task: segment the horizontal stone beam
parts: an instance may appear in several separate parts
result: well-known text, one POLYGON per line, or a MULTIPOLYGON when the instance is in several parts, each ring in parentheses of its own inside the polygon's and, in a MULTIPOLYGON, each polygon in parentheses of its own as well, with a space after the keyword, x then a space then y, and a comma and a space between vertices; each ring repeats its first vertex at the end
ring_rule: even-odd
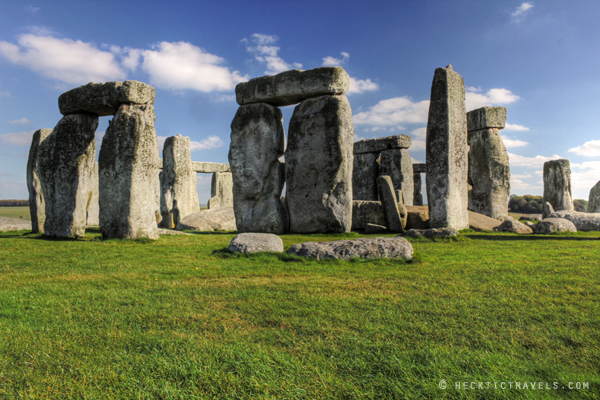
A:
POLYGON ((507 115, 507 111, 506 107, 484 107, 467 112, 467 129, 469 132, 479 130, 491 128, 504 129, 507 115))
POLYGON ((226 172, 231 172, 230 165, 224 163, 206 162, 192 161, 192 169, 198 173, 205 173, 226 172))
POLYGON ((426 163, 413 163, 413 173, 426 173, 426 163))
POLYGON ((355 142, 354 145, 354 154, 371 153, 377 153, 385 150, 394 149, 408 149, 412 144, 412 138, 407 135, 399 135, 373 139, 367 139, 355 142))

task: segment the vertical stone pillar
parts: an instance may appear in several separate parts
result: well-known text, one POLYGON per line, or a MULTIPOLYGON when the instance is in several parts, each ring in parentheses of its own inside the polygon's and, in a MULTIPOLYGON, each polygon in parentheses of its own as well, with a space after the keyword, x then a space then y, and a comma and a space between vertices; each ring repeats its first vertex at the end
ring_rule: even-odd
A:
POLYGON ((98 115, 86 113, 72 113, 64 116, 58 123, 50 135, 41 143, 39 151, 39 166, 42 188, 44 196, 46 216, 44 224, 44 235, 55 237, 79 237, 85 234, 87 208, 90 200, 89 189, 93 182, 96 149, 95 142, 95 134, 98 124, 98 115))
POLYGON ((94 162, 94 171, 88 189, 88 201, 86 215, 86 222, 87 226, 99 226, 99 177, 98 175, 99 171, 97 162, 94 162))
POLYGON ((505 220, 508 216, 508 204, 510 197, 510 170, 508 154, 498 131, 504 128, 506 119, 506 107, 484 107, 467 113, 469 153, 469 175, 468 182, 471 187, 469 191, 469 210, 500 220, 505 220))
POLYGON ((421 206, 423 205, 422 184, 421 173, 419 172, 414 172, 413 175, 414 192, 413 197, 413 205, 416 206, 421 206))
POLYGON ((468 191, 467 187, 468 171, 468 152, 466 114, 465 109, 465 92, 463 78, 453 70, 449 64, 446 68, 439 68, 435 70, 432 86, 427 128, 426 149, 426 177, 430 228, 437 228, 450 227, 459 230, 469 228, 468 210, 468 191))
POLYGON ((42 233, 45 220, 45 204, 44 197, 40 180, 39 159, 39 151, 41 143, 52 133, 52 129, 40 129, 34 132, 30 149, 27 165, 27 184, 29 195, 29 204, 33 233, 42 233))
POLYGON ((176 217, 170 225, 177 225, 180 219, 192 214, 200 211, 196 185, 196 173, 192 166, 190 144, 190 138, 180 135, 169 137, 165 140, 163 151, 163 169, 160 181, 161 185, 160 206, 162 217, 165 222, 162 226, 167 227, 169 218, 166 217, 171 213, 176 217))
POLYGON ((285 137, 281 111, 277 107, 264 103, 254 103, 240 106, 231 124, 231 140, 229 158, 233 184, 233 202, 236 224, 238 232, 286 233, 288 229, 288 216, 286 208, 280 198, 285 181, 285 165, 279 161, 285 150, 285 137))
POLYGON ((159 208, 160 188, 159 177, 160 161, 154 124, 155 120, 154 107, 149 104, 138 105, 134 104, 121 104, 103 139, 99 159, 99 175, 100 191, 99 195, 100 217, 100 227, 103 237, 134 239, 142 238, 159 239, 155 213, 159 208))
POLYGON ((233 206, 233 187, 232 172, 216 172, 212 174, 211 185, 211 197, 208 202, 208 208, 212 209, 233 206))
POLYGON ((353 192, 353 199, 355 200, 378 201, 378 194, 377 179, 379 175, 380 155, 377 151, 377 153, 366 153, 354 154, 352 182, 353 192))
POLYGON ((565 210, 569 211, 574 210, 571 187, 571 177, 570 164, 569 160, 563 159, 545 161, 543 174, 544 188, 544 202, 550 203, 555 211, 560 211, 565 210))
POLYGON ((350 232, 352 219, 352 180, 354 137, 350 103, 344 95, 325 95, 304 100, 295 109, 289 125, 289 142, 286 154, 286 198, 290 215, 290 232, 299 233, 335 233, 350 232))
POLYGON ((404 199, 403 205, 413 205, 414 187, 414 181, 412 160, 407 149, 391 149, 389 150, 385 150, 380 153, 381 157, 379 172, 380 176, 388 175, 391 179, 395 188, 402 191, 404 199))
POLYGON ((600 181, 596 183, 596 184, 590 191, 589 197, 588 208, 587 212, 590 213, 600 213, 600 181))

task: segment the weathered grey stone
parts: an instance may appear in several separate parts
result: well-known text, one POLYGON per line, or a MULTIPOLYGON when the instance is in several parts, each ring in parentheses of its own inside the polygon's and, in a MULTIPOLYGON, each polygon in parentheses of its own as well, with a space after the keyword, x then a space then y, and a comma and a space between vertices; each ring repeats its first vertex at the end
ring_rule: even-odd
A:
POLYGON ((211 209, 233 206, 233 187, 232 172, 215 172, 212 177, 211 184, 211 197, 208 202, 208 208, 211 209))
POLYGON ((534 222, 530 221, 524 221, 523 224, 532 229, 532 230, 535 234, 535 230, 536 224, 534 222))
POLYGON ((58 123, 50 135, 40 144, 38 156, 42 190, 44 197, 46 218, 44 224, 44 235, 54 237, 79 237, 85 235, 86 215, 92 194, 92 187, 95 170, 95 132, 98 125, 98 118, 95 114, 82 113, 66 115, 58 123))
POLYGON ((504 129, 507 115, 507 111, 506 107, 484 107, 467 112, 467 118, 468 132, 487 129, 504 129))
POLYGON ((393 149, 380 152, 381 157, 379 169, 379 175, 386 175, 391 177, 394 188, 402 191, 403 197, 402 199, 398 198, 398 202, 407 205, 413 205, 414 187, 413 164, 408 150, 404 149, 393 149))
POLYGON ((352 186, 353 196, 353 200, 378 201, 377 185, 376 182, 379 175, 379 169, 380 153, 363 153, 354 155, 353 164, 352 186))
POLYGON ((426 173, 426 163, 413 163, 413 172, 416 173, 426 173))
POLYGON ((160 186, 159 177, 160 163, 157 140, 154 124, 155 120, 154 107, 150 105, 142 105, 122 104, 104 135, 99 156, 99 173, 100 191, 99 195, 100 215, 100 229, 104 238, 137 239, 141 238, 158 239, 159 235, 156 220, 155 212, 160 209, 160 186))
MULTIPOLYGON (((406 225, 406 221, 401 219, 398 202, 394 191, 394 187, 390 177, 386 175, 387 176, 379 176, 377 180, 378 188, 386 220, 386 227, 392 232, 403 232, 406 225)), ((403 211, 406 211, 405 207, 403 211)))
POLYGON ((334 233, 349 232, 351 228, 352 214, 353 125, 350 104, 344 95, 338 96, 323 96, 305 100, 295 108, 289 127, 289 144, 285 155, 286 161, 286 197, 290 218, 290 232, 297 233, 329 232, 334 233))
POLYGON ((542 214, 524 214, 518 219, 521 221, 541 221, 543 218, 542 214))
POLYGON ((128 80, 124 82, 117 81, 102 83, 96 83, 90 82, 89 84, 72 89, 60 95, 58 100, 60 112, 64 115, 83 112, 89 112, 101 116, 115 115, 120 105, 124 103, 141 104, 153 104, 155 97, 155 88, 142 82, 128 80))
POLYGON ((164 143, 163 154, 163 170, 160 176, 161 191, 160 196, 160 207, 163 218, 163 227, 171 228, 178 223, 180 219, 192 214, 200 211, 196 185, 196 171, 192 170, 192 165, 190 151, 190 138, 180 135, 176 135, 167 138, 164 143), (166 218, 170 213, 173 218, 166 218))
POLYGON ((22 219, 13 218, 5 217, 0 217, 0 232, 16 231, 21 230, 32 230, 32 225, 31 221, 29 221, 22 219))
POLYGON ((401 237, 391 238, 377 237, 375 238, 360 238, 351 240, 347 240, 326 242, 308 242, 292 246, 286 253, 303 257, 320 259, 334 259, 365 258, 369 259, 374 258, 398 258, 406 260, 411 260, 413 256, 413 249, 411 244, 405 239, 401 237))
POLYGON ((566 219, 560 218, 546 218, 536 224, 535 233, 540 234, 546 234, 556 232, 577 232, 576 226, 570 221, 566 219))
POLYGON ((509 158, 498 129, 490 128, 468 132, 468 140, 470 148, 469 155, 469 171, 468 182, 471 187, 468 193, 468 209, 473 211, 502 221, 508 217, 508 205, 510 197, 510 173, 509 158))
POLYGON ((283 252, 284 248, 282 239, 278 236, 274 234, 264 233, 241 233, 234 237, 229 244, 228 251, 232 253, 240 253, 244 254, 260 252, 283 252))
POLYGON ((543 179, 544 183, 544 202, 549 202, 552 206, 554 210, 558 211, 565 210, 570 211, 574 210, 571 187, 571 177, 570 164, 569 160, 563 159, 558 159, 545 162, 543 179))
POLYGON ((352 213, 352 231, 363 230, 368 223, 385 226, 386 222, 382 204, 378 201, 355 201, 352 202, 353 206, 352 213))
POLYGON ((587 211, 591 213, 600 213, 600 180, 590 191, 588 206, 588 207, 587 211))
POLYGON ((496 227, 501 226, 501 221, 469 210, 469 228, 478 231, 492 231, 496 227))
POLYGON ((382 151, 394 149, 407 149, 411 146, 412 142, 411 136, 405 135, 396 135, 387 137, 371 139, 365 139, 354 143, 353 154, 372 153, 378 153, 382 151))
POLYGON ((198 173, 204 173, 227 172, 232 172, 229 164, 210 162, 204 162, 192 161, 192 170, 198 173))
POLYGON ((407 218, 406 229, 429 229, 429 212, 427 206, 406 206, 407 212, 407 218))
POLYGON ((99 226, 99 168, 98 163, 94 161, 94 168, 93 172, 88 189, 88 203, 86 209, 86 226, 99 226))
POLYGON ((213 231, 236 231, 236 221, 233 206, 224 207, 224 208, 205 210, 192 214, 180 220, 176 227, 177 230, 213 231))
POLYGON ((45 204, 44 197, 40 180, 39 162, 38 157, 40 145, 51 133, 53 129, 40 129, 34 132, 31 143, 27 165, 27 184, 29 195, 29 206, 31 218, 32 233, 42 233, 45 220, 45 204))
POLYGON ((465 113, 465 94, 463 78, 449 67, 436 69, 433 80, 427 128, 426 149, 426 160, 427 168, 426 177, 427 195, 429 208, 430 224, 432 228, 452 227, 459 230, 468 228, 468 190, 467 186, 468 172, 468 155, 467 132, 465 113))
POLYGON ((502 224, 498 226, 493 229, 494 231, 505 232, 509 232, 521 234, 532 234, 533 232, 532 228, 520 222, 509 216, 502 224))
POLYGON ((231 125, 231 140, 229 156, 233 182, 233 202, 238 232, 287 233, 289 222, 286 207, 280 199, 285 179, 285 165, 277 159, 283 155, 285 148, 285 139, 281 112, 277 107, 264 103, 256 103, 239 107, 231 125))
POLYGON ((284 106, 296 104, 310 98, 326 95, 343 95, 350 87, 350 77, 342 67, 322 67, 309 70, 289 70, 276 75, 259 77, 246 82, 239 83, 236 87, 236 100, 239 105, 264 102, 276 106, 284 106))
POLYGON ((413 196, 413 205, 416 206, 422 206, 423 204, 422 184, 421 173, 419 172, 413 172, 413 183, 414 187, 413 196))
POLYGON ((367 234, 387 233, 388 231, 386 227, 385 226, 368 223, 367 223, 364 228, 364 233, 367 234))
POLYGON ((543 206, 542 214, 542 218, 545 218, 549 215, 555 212, 554 208, 553 207, 549 202, 545 202, 543 206))
POLYGON ((163 229, 159 228, 158 231, 160 236, 164 236, 183 235, 192 235, 192 234, 184 232, 168 229, 163 229))
POLYGON ((600 213, 591 213, 572 211, 557 211, 548 215, 548 218, 563 218, 572 222, 575 226, 578 231, 600 231, 600 213))
POLYGON ((406 237, 418 238, 423 236, 431 239, 449 237, 454 237, 458 236, 458 231, 454 228, 432 228, 428 229, 421 229, 423 230, 415 229, 411 229, 403 233, 403 236, 406 237))

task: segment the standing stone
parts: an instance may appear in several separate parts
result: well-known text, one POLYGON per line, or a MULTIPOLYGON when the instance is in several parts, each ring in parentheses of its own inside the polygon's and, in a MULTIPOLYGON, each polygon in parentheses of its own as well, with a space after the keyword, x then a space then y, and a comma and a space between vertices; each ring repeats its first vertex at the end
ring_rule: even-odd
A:
POLYGON ((405 135, 396 135, 392 136, 370 139, 366 139, 355 142, 353 149, 354 154, 373 153, 379 153, 386 150, 397 149, 408 149, 412 144, 412 140, 411 136, 405 135))
POLYGON ((422 184, 421 173, 419 172, 414 172, 413 175, 414 194, 413 195, 413 205, 416 206, 421 206, 423 205, 422 184))
POLYGON ((548 161, 544 163, 544 172, 543 176, 544 186, 544 202, 549 202, 555 211, 560 211, 565 210, 569 211, 574 210, 571 187, 571 177, 570 164, 569 160, 563 159, 548 161))
POLYGON ((555 212, 552 205, 548 202, 545 202, 543 206, 542 215, 542 219, 547 218, 547 217, 555 212))
POLYGON ((590 213, 600 213, 600 180, 591 190, 590 192, 587 212, 590 213))
POLYGON ((399 207, 391 177, 387 176, 380 176, 377 180, 379 195, 380 196, 386 221, 386 227, 392 232, 397 232, 402 233, 406 224, 406 220, 407 214, 405 206, 404 208, 404 221, 401 217, 399 207))
POLYGON ((377 177, 379 176, 380 154, 378 153, 362 153, 354 155, 353 165, 352 186, 354 200, 373 201, 378 201, 377 177))
POLYGON ((346 96, 338 96, 324 96, 308 99, 296 106, 289 125, 289 144, 286 153, 286 180, 287 186, 286 197, 290 218, 290 233, 335 233, 350 232, 352 220, 352 179, 353 157, 353 128, 351 108, 346 96))
POLYGON ((42 233, 45 220, 45 204, 44 197, 40 180, 39 161, 38 155, 41 143, 52 133, 52 129, 40 129, 34 132, 30 149, 27 165, 27 183, 29 195, 29 204, 31 219, 32 233, 42 233))
POLYGON ((287 232, 289 224, 287 211, 281 199, 281 195, 285 180, 285 165, 279 161, 285 150, 285 137, 281 110, 264 102, 240 106, 231 124, 231 141, 229 153, 229 159, 233 183, 233 201, 236 223, 238 232, 256 232, 282 234, 287 232))
POLYGON ((46 218, 44 224, 44 235, 55 237, 82 237, 85 233, 87 208, 90 202, 90 187, 93 183, 93 178, 95 171, 95 132, 98 125, 98 116, 87 113, 78 113, 64 116, 58 123, 52 132, 40 145, 38 158, 40 175, 45 204, 46 218))
POLYGON ((414 181, 412 160, 407 149, 392 149, 390 150, 381 151, 381 158, 379 170, 380 175, 386 175, 391 177, 394 187, 395 188, 402 191, 403 195, 403 199, 397 199, 405 205, 413 205, 414 199, 414 181))
POLYGON ((196 173, 192 168, 192 164, 190 152, 190 138, 180 135, 168 137, 165 141, 163 151, 163 169, 160 181, 161 186, 160 201, 160 206, 163 222, 162 227, 171 228, 178 223, 180 219, 192 214, 200 211, 196 185, 196 173), (173 216, 172 221, 169 221, 169 213, 173 216))
POLYGON ((435 228, 451 227, 459 230, 469 228, 468 209, 468 190, 467 186, 468 172, 468 155, 467 130, 465 112, 465 94, 463 78, 449 66, 436 69, 433 80, 431 92, 431 99, 428 118, 426 145, 426 182, 430 221, 430 227, 435 228))
POLYGON ((510 174, 509 157, 499 132, 505 126, 506 114, 506 107, 484 107, 467 113, 469 152, 469 175, 468 182, 471 187, 469 191, 469 210, 500 220, 505 220, 508 216, 508 204, 510 197, 510 174))
POLYGON ((99 173, 98 163, 94 160, 94 167, 93 174, 90 180, 90 184, 88 187, 88 203, 86 209, 86 226, 99 226, 99 173))
POLYGON ((217 208, 233 206, 233 181, 231 172, 216 172, 212 174, 211 185, 211 197, 208 202, 208 209, 213 209, 217 208))
POLYGON ((100 229, 104 238, 114 238, 137 239, 142 238, 159 239, 155 213, 160 209, 160 186, 159 179, 160 161, 154 124, 155 120, 154 107, 149 105, 122 104, 109 126, 103 139, 99 157, 100 207, 100 229))

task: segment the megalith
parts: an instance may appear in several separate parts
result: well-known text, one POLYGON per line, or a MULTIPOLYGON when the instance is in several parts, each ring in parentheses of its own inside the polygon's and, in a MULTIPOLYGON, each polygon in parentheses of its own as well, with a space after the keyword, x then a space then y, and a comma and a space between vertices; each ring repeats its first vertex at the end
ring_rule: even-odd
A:
POLYGON ((238 233, 250 232, 282 234, 287 232, 289 223, 287 210, 280 198, 285 181, 285 165, 278 160, 285 152, 285 136, 283 126, 282 113, 277 107, 264 103, 254 103, 240 106, 237 111, 231 125, 231 142, 228 156, 231 170, 233 186, 233 203, 238 233))
POLYGON ((560 211, 565 210, 569 211, 574 210, 572 198, 570 161, 566 159, 559 159, 545 162, 543 172, 544 192, 543 197, 545 202, 549 202, 555 211, 560 211))
POLYGON ((469 156, 469 169, 468 182, 470 186, 468 194, 469 204, 468 209, 477 213, 500 220, 508 218, 508 204, 510 197, 510 174, 509 157, 499 132, 505 125, 507 111, 505 107, 483 107, 467 113, 469 156))
POLYGON ((380 153, 381 157, 379 169, 380 176, 390 176, 391 179, 395 188, 402 191, 403 195, 403 204, 408 205, 413 205, 414 197, 414 177, 412 160, 408 150, 406 149, 391 149, 389 150, 385 150, 380 153))
POLYGON ((590 213, 600 213, 600 181, 596 183, 596 184, 590 191, 588 206, 587 212, 590 213))
POLYGON ((104 238, 114 238, 137 239, 142 238, 159 239, 155 213, 160 209, 160 194, 159 171, 161 167, 156 134, 154 126, 155 118, 154 107, 150 104, 131 104, 125 103, 120 105, 103 138, 99 158, 99 175, 100 191, 99 195, 100 217, 100 229, 104 238))
POLYGON ((414 186, 413 203, 414 206, 422 206, 424 201, 423 197, 422 188, 422 180, 421 173, 426 173, 426 163, 413 163, 413 182, 414 186))
POLYGON ((361 153, 359 154, 354 154, 352 182, 353 196, 353 200, 373 201, 377 201, 378 199, 377 179, 379 175, 379 167, 381 158, 380 153, 361 153))
POLYGON ((50 135, 41 143, 38 154, 41 183, 45 204, 45 210, 44 235, 54 237, 82 237, 85 233, 88 205, 90 204, 95 168, 95 157, 96 153, 95 134, 98 124, 98 116, 90 113, 75 113, 64 116, 58 123, 50 135))
POLYGON ((295 108, 289 124, 288 147, 285 154, 286 176, 286 201, 288 206, 290 219, 290 233, 335 233, 350 232, 352 220, 352 179, 354 138, 351 108, 345 95, 325 95, 304 100, 295 108))
POLYGON ((446 68, 436 68, 434 75, 431 91, 431 97, 428 118, 426 144, 426 182, 430 221, 430 228, 454 228, 458 230, 469 228, 468 209, 468 191, 467 187, 468 171, 468 152, 466 114, 465 109, 465 92, 463 78, 453 70, 449 64, 446 68))
POLYGON ((211 185, 211 197, 208 202, 208 209, 212 209, 233 206, 233 181, 231 172, 216 172, 212 174, 211 185))
POLYGON ((27 184, 29 195, 29 204, 31 219, 33 233, 42 233, 45 220, 45 204, 44 197, 40 180, 39 159, 39 151, 41 143, 52 133, 52 129, 40 129, 34 132, 31 143, 27 165, 27 184))
POLYGON ((407 216, 406 209, 402 203, 401 205, 404 209, 404 220, 402 219, 397 198, 394 190, 394 186, 391 177, 386 175, 378 176, 377 182, 379 194, 385 217, 387 229, 393 232, 403 233, 406 225, 406 220, 407 216))
POLYGON ((95 160, 93 174, 90 180, 90 184, 88 188, 88 203, 86 209, 86 222, 87 226, 99 226, 99 177, 98 175, 99 171, 98 164, 95 160))
POLYGON ((190 152, 190 138, 182 135, 177 135, 166 138, 163 149, 163 169, 160 181, 161 186, 160 199, 160 208, 163 222, 161 225, 166 228, 172 228, 178 224, 179 220, 189 215, 200 211, 196 185, 196 171, 192 168, 192 164, 190 152))

